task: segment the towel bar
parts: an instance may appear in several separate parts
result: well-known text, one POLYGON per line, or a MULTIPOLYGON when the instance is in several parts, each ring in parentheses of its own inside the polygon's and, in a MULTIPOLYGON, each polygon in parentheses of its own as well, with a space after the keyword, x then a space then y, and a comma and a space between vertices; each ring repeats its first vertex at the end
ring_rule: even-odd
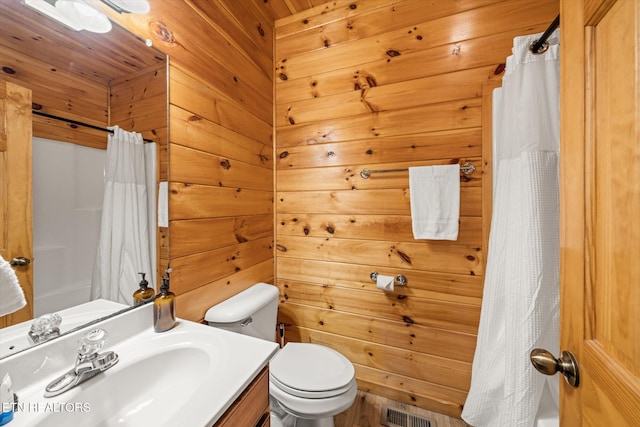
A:
MULTIPOLYGON (((399 169, 377 170, 369 170, 365 168, 360 172, 360 176, 365 179, 368 179, 372 174, 377 173, 400 172, 408 171, 408 169, 399 169)), ((468 175, 472 174, 476 169, 475 165, 469 162, 467 162, 460 167, 463 174, 468 175)))

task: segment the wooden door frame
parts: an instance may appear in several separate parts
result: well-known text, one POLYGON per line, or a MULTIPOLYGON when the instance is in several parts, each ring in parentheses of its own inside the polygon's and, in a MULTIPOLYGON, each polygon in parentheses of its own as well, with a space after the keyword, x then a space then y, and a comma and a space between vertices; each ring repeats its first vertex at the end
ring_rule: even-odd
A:
MULTIPOLYGON (((583 7, 576 7, 575 0, 560 0, 562 53, 560 64, 560 106, 561 116, 560 137, 561 141, 560 156, 560 297, 561 304, 560 323, 560 349, 572 351, 577 359, 581 359, 581 345, 584 329, 583 323, 575 321, 584 317, 584 294, 585 272, 583 267, 585 258, 585 209, 585 171, 584 96, 576 96, 584 93, 585 81, 584 23, 583 7)), ((581 425, 580 396, 578 390, 561 383, 560 426, 581 425)))
MULTIPOLYGON (((7 182, 6 194, 0 190, 0 197, 7 200, 7 206, 1 206, 6 216, 0 216, 8 220, 2 229, 3 235, 0 239, 0 248, 3 258, 8 261, 19 256, 33 260, 32 229, 32 129, 31 90, 4 80, 0 80, 0 102, 4 102, 0 119, 4 121, 0 127, 0 138, 3 142, 1 155, 3 161, 14 166, 2 171, 3 179, 7 182), (19 164, 20 168, 14 167, 19 164)), ((28 305, 12 313, 0 317, 0 328, 33 319, 33 263, 26 266, 14 268, 28 305)))

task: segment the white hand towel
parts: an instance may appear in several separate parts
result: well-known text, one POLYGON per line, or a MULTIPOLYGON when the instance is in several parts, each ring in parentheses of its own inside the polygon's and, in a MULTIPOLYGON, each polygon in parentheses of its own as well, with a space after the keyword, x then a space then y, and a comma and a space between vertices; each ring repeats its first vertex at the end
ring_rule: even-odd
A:
POLYGON ((159 182, 158 195, 158 227, 168 227, 169 223, 168 205, 168 182, 164 181, 159 182))
POLYGON ((23 291, 19 283, 15 272, 9 263, 0 256, 0 317, 14 312, 22 308, 26 305, 26 302, 23 291))
POLYGON ((457 240, 460 204, 460 167, 458 163, 454 165, 444 165, 420 167, 409 167, 410 200, 414 239, 451 240, 457 240))

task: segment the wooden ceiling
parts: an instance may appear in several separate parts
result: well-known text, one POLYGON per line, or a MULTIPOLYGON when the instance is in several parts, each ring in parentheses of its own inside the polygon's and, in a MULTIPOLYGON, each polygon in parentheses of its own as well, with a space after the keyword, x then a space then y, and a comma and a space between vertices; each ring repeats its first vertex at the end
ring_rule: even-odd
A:
MULTIPOLYGON (((263 6, 271 18, 275 21, 282 18, 298 13, 307 9, 325 4, 328 0, 253 0, 259 3, 263 3, 263 6)), ((336 3, 335 1, 330 3, 336 3)))
POLYGON ((126 30, 114 24, 109 36, 82 31, 78 32, 69 29, 64 26, 24 5, 20 0, 3 0, 2 13, 0 13, 0 53, 2 73, 10 74, 25 63, 21 58, 34 57, 58 70, 66 71, 92 81, 106 85, 112 80, 128 75, 134 72, 165 61, 167 57, 155 49, 146 47, 143 41, 136 39, 126 30))

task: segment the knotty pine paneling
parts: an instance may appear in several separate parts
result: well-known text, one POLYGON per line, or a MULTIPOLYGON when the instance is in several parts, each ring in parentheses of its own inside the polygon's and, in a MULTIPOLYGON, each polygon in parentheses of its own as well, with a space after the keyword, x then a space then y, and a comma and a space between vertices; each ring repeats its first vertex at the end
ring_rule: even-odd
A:
POLYGON ((279 20, 276 24, 279 44, 277 56, 291 56, 308 52, 310 47, 316 44, 316 48, 323 48, 363 38, 404 28, 408 21, 432 21, 436 19, 495 3, 495 0, 468 0, 464 2, 435 2, 426 7, 421 0, 407 0, 400 2, 389 0, 368 0, 364 1, 334 2, 332 11, 324 10, 319 15, 317 11, 309 10, 294 17, 279 20), (345 19, 350 31, 344 31, 345 19), (321 35, 323 39, 319 39, 317 35, 321 35), (321 31, 307 31, 314 29, 321 31), (386 17, 391 19, 380 19, 386 17))
POLYGON ((272 107, 259 103, 253 104, 255 108, 262 105, 262 109, 255 111, 256 115, 250 114, 244 106, 228 98, 216 88, 211 88, 207 84, 185 72, 176 66, 171 68, 170 79, 170 103, 191 112, 196 113, 204 118, 262 143, 269 144, 272 132, 271 122, 272 118, 272 107))
POLYGON ((270 193, 273 188, 273 169, 260 167, 239 161, 231 160, 226 157, 195 150, 174 144, 171 151, 171 162, 173 173, 172 178, 177 181, 192 184, 200 184, 212 186, 230 187, 252 189, 265 191, 270 193))
POLYGON ((273 214, 263 214, 251 216, 238 216, 217 218, 195 219, 187 221, 174 221, 170 224, 171 242, 171 252, 174 257, 179 257, 194 254, 208 250, 215 249, 273 236, 273 214))
POLYGON ((524 25, 511 30, 495 29, 501 33, 472 39, 454 42, 422 51, 409 52, 398 56, 384 58, 352 67, 341 67, 325 72, 293 79, 283 72, 283 66, 278 67, 276 73, 277 88, 276 95, 277 103, 290 102, 302 99, 312 98, 383 85, 490 65, 494 64, 494 77, 499 76, 501 67, 496 69, 505 60, 504 51, 510 52, 514 36, 543 31, 547 26, 547 22, 533 25, 524 25))
POLYGON ((272 257, 267 260, 256 263, 246 268, 225 276, 223 276, 209 283, 205 286, 198 287, 188 292, 177 294, 176 299, 176 312, 177 316, 185 319, 198 319, 202 320, 204 314, 212 304, 212 300, 218 299, 222 301, 246 289, 258 280, 273 284, 274 277, 273 276, 274 261, 272 257))
MULTIPOLYGON (((385 275, 392 275, 395 269, 372 264, 355 264, 307 259, 303 264, 296 258, 277 257, 277 270, 282 276, 292 280, 324 286, 337 286, 366 289, 370 289, 373 284, 368 277, 373 270, 385 275)), ((453 275, 449 273, 440 273, 432 271, 414 269, 405 271, 405 276, 412 286, 400 287, 396 290, 397 295, 416 296, 437 300, 450 301, 479 306, 482 295, 482 277, 477 275, 453 275)))
POLYGON ((481 128, 464 129, 376 138, 351 141, 347 144, 341 143, 333 143, 302 145, 290 147, 277 148, 276 155, 276 169, 279 174, 291 169, 301 169, 307 171, 312 167, 346 166, 365 161, 369 164, 401 162, 423 161, 427 159, 446 159, 476 157, 482 155, 482 137, 481 128))
POLYGON ((339 141, 346 141, 383 136, 393 136, 424 132, 430 132, 454 129, 461 129, 480 126, 481 110, 481 103, 478 97, 435 104, 431 104, 408 108, 383 111, 373 111, 363 114, 350 115, 349 111, 336 106, 336 110, 342 111, 342 115, 331 119, 327 119, 301 124, 290 122, 290 126, 277 126, 278 138, 278 148, 306 144, 310 144, 339 141))
POLYGON ((371 240, 326 238, 307 236, 278 236, 278 243, 276 247, 279 256, 301 259, 309 258, 318 260, 338 262, 348 259, 356 264, 370 264, 399 269, 418 269, 446 273, 480 275, 483 270, 481 248, 462 245, 456 242, 450 245, 435 245, 424 241, 404 242, 371 240))
POLYGON ((452 386, 456 389, 465 389, 470 385, 469 363, 446 358, 442 358, 423 353, 414 352, 395 347, 381 345, 368 341, 359 341, 352 338, 347 338, 340 335, 332 335, 313 329, 299 328, 296 332, 300 341, 313 342, 331 347, 339 351, 350 359, 355 364, 366 366, 383 371, 396 370, 400 375, 407 376, 429 383, 442 386, 452 386))
MULTIPOLYGON (((332 191, 311 191, 277 192, 277 213, 308 213, 387 214, 405 215, 410 213, 409 188, 396 188, 394 189, 364 190, 351 189, 346 191, 342 190, 332 191)), ((460 216, 481 216, 481 208, 482 190, 478 187, 460 187, 460 216)), ((404 184, 406 187, 408 179, 408 174, 404 173, 407 179, 404 184)), ((380 179, 377 175, 368 179, 380 179)))
POLYGON ((382 396, 387 396, 393 399, 423 408, 428 408, 439 413, 456 416, 450 413, 461 413, 466 396, 465 392, 418 379, 411 375, 389 375, 388 371, 374 368, 359 364, 355 364, 356 375, 359 389, 364 390, 382 396))
POLYGON ((300 124, 310 120, 317 121, 321 119, 329 119, 341 115, 340 109, 346 109, 352 116, 355 112, 366 113, 374 111, 385 111, 423 105, 424 99, 413 96, 416 92, 425 93, 432 104, 454 100, 477 97, 481 94, 481 81, 493 74, 494 68, 490 66, 471 69, 453 73, 433 76, 381 86, 370 87, 373 81, 358 83, 354 83, 354 89, 358 86, 363 90, 353 90, 348 92, 296 101, 281 105, 276 112, 276 122, 277 126, 289 124, 300 124))
POLYGON ((468 388, 480 310, 490 208, 490 159, 491 139, 490 88, 498 86, 514 36, 543 31, 558 13, 558 1, 496 0, 441 1, 427 5, 422 0, 333 1, 275 21, 275 54, 276 282, 281 291, 279 319, 287 325, 287 340, 322 343, 343 352, 355 365, 359 388, 459 418, 468 388), (361 169, 404 169, 414 166, 460 163, 473 162, 478 169, 470 176, 461 175, 461 214, 458 241, 415 240, 412 235, 407 171, 373 175, 367 180, 360 176, 361 169), (368 275, 374 271, 387 275, 405 274, 409 285, 390 293, 378 290, 368 275))
POLYGON ((304 305, 283 304, 280 310, 280 316, 283 321, 299 323, 313 324, 315 329, 334 334, 346 334, 347 337, 411 351, 416 347, 426 347, 426 353, 445 358, 468 362, 472 362, 475 342, 475 335, 415 324, 407 324, 402 321, 392 320, 304 305), (344 331, 344 323, 352 326, 349 330, 344 331))
POLYGON ((427 299, 413 298, 405 296, 389 295, 380 298, 380 292, 372 285, 370 292, 362 289, 342 288, 336 286, 326 287, 307 284, 302 282, 279 280, 279 284, 282 288, 282 303, 287 304, 309 305, 323 308, 392 320, 398 320, 412 324, 416 324, 465 333, 473 333, 477 326, 479 318, 480 307, 476 305, 446 302, 442 300, 435 301, 427 299))
POLYGON ((260 262, 269 260, 273 258, 272 243, 272 237, 268 237, 253 240, 185 256, 172 258, 171 266, 173 270, 171 274, 175 281, 172 287, 177 294, 182 294, 194 289, 212 282, 218 279, 240 271, 260 262), (194 265, 201 266, 207 266, 207 268, 193 268, 194 265))
MULTIPOLYGON (((276 219, 276 225, 278 234, 283 236, 287 235, 298 236, 309 235, 307 236, 382 240, 389 240, 409 242, 415 241, 411 229, 411 215, 339 215, 311 214, 277 214, 276 219)), ((464 244, 482 246, 482 222, 480 217, 472 216, 460 217, 458 242, 464 244)), ((431 241, 432 244, 449 245, 448 241, 431 241)))
MULTIPOLYGON (((493 4, 446 16, 429 19, 419 16, 399 16, 398 20, 404 19, 412 23, 394 31, 395 13, 400 8, 396 6, 382 10, 373 17, 377 24, 375 33, 333 46, 324 42, 314 44, 307 41, 303 52, 296 52, 289 56, 287 51, 279 51, 280 39, 276 44, 276 64, 279 73, 283 74, 289 79, 295 79, 340 68, 352 67, 378 60, 386 60, 390 61, 407 53, 414 53, 434 47, 495 34, 497 27, 502 31, 521 26, 523 22, 548 25, 548 17, 546 13, 549 8, 558 9, 556 0, 543 0, 539 2, 532 2, 528 0, 511 0, 509 1, 497 1, 493 4)), ((353 18, 338 30, 344 33, 353 32, 357 27, 357 20, 353 18)), ((433 8, 422 7, 424 14, 429 14, 433 8)), ((304 35, 296 35, 296 40, 304 40, 304 35)))
POLYGON ((272 167, 272 143, 265 144, 244 136, 230 129, 174 105, 170 105, 171 126, 171 137, 174 144, 187 147, 254 165, 267 168, 272 167))
MULTIPOLYGON (((262 70, 258 61, 254 60, 255 51, 265 49, 267 55, 272 56, 272 52, 267 49, 268 43, 263 45, 256 41, 257 49, 250 48, 233 42, 235 34, 228 34, 230 26, 218 24, 218 20, 234 21, 259 40, 265 39, 272 31, 260 31, 260 28, 271 28, 274 24, 264 16, 263 21, 256 18, 264 7, 261 2, 242 2, 243 8, 229 8, 230 0, 215 1, 225 9, 228 16, 223 19, 211 14, 214 9, 210 9, 207 2, 168 2, 160 0, 150 0, 150 12, 144 15, 130 14, 118 14, 98 0, 88 0, 90 4, 101 10, 111 18, 142 38, 151 40, 156 47, 169 55, 172 68, 170 75, 173 80, 174 67, 196 79, 202 84, 231 100, 243 107, 245 113, 259 115, 259 111, 268 111, 272 110, 273 92, 272 68, 262 70)), ((193 90, 192 95, 199 94, 193 90)), ((270 114, 267 121, 271 121, 270 114)))

